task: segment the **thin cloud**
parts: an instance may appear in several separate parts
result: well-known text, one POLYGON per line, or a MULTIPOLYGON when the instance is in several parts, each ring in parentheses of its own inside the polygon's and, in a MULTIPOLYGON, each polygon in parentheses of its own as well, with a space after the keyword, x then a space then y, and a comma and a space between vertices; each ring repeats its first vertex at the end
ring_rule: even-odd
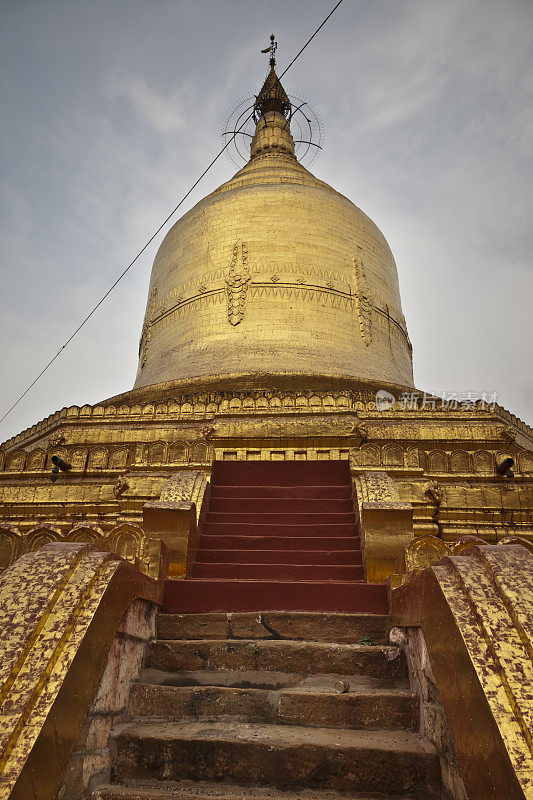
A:
POLYGON ((159 133, 166 134, 181 130, 186 127, 189 121, 187 110, 187 99, 191 94, 187 86, 182 86, 180 91, 172 93, 166 96, 157 92, 149 86, 144 78, 137 76, 121 76, 115 75, 110 78, 109 85, 110 94, 113 99, 121 98, 126 101, 145 123, 159 133))

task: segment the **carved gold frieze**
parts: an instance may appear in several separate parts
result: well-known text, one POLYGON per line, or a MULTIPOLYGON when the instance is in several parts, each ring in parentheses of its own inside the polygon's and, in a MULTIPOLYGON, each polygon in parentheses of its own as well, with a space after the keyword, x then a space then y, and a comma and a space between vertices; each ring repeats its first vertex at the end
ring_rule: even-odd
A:
MULTIPOLYGON (((302 277, 306 280, 317 279, 313 282, 328 282, 332 285, 337 284, 343 284, 348 291, 349 283, 343 273, 298 262, 278 262, 259 260, 254 265, 253 275, 265 275, 265 280, 273 275, 279 279, 285 274, 302 277)), ((158 316, 163 305, 167 309, 174 305, 185 297, 196 293, 198 285, 209 287, 224 287, 227 272, 224 268, 200 274, 194 282, 182 283, 175 287, 164 297, 160 306, 157 311, 158 316)))
MULTIPOLYGON (((398 402, 391 411, 377 412, 374 393, 367 389, 287 389, 198 391, 187 394, 135 394, 136 403, 125 397, 109 404, 66 408, 6 443, 0 455, 0 514, 2 519, 26 535, 42 522, 56 524, 64 537, 81 520, 99 524, 105 533, 122 522, 140 524, 143 503, 157 499, 163 483, 181 467, 209 466, 213 460, 349 460, 354 477, 366 471, 386 473, 397 479, 401 502, 412 503, 414 534, 437 534, 449 544, 473 533, 488 541, 497 541, 499 530, 533 540, 533 451, 502 439, 501 430, 512 423, 503 412, 477 409, 468 412, 401 409, 398 402), (56 454, 73 465, 71 471, 50 484, 51 456, 56 454), (510 481, 496 473, 496 465, 509 455, 515 459, 515 478, 510 481), (437 481, 441 502, 426 488, 437 481), (57 446, 48 447, 52 435, 57 446)), ((528 427, 521 425, 521 441, 533 442, 528 427)), ((1 544, 6 554, 12 552, 13 538, 1 544)), ((50 531, 36 534, 41 542, 50 539, 50 531)))
POLYGON ((314 301, 333 308, 353 310, 358 317, 362 337, 366 345, 370 344, 372 337, 372 311, 376 316, 376 321, 384 334, 399 334, 410 347, 403 315, 390 304, 380 303, 378 298, 373 298, 367 283, 362 263, 355 259, 354 278, 354 290, 345 274, 298 263, 259 262, 254 267, 253 274, 248 265, 247 246, 245 242, 235 242, 229 272, 218 270, 200 275, 197 281, 175 287, 156 307, 154 289, 141 338, 141 367, 145 362, 148 345, 152 336, 181 317, 209 304, 220 303, 226 298, 229 324, 237 325, 243 317, 247 294, 256 301, 268 296, 274 299, 297 300, 304 302, 314 301))
POLYGON ((354 270, 355 298, 355 307, 358 320, 360 333, 364 343, 368 346, 372 340, 372 317, 374 304, 367 281, 363 263, 359 255, 353 260, 354 270))
MULTIPOLYGON (((4 449, 0 456, 0 462, 7 463, 14 450, 29 441, 46 439, 50 427, 56 427, 66 420, 71 424, 80 420, 87 424, 115 418, 123 425, 134 420, 150 420, 155 416, 184 417, 225 413, 231 407, 234 412, 251 413, 288 406, 297 410, 306 409, 328 409, 327 397, 332 397, 334 406, 348 408, 372 414, 376 414, 375 393, 367 389, 340 391, 306 390, 298 391, 215 391, 195 393, 183 397, 167 398, 157 403, 143 402, 123 403, 119 406, 111 404, 79 407, 74 406, 58 411, 4 443, 4 449)), ((408 405, 405 409, 395 408, 393 412, 380 413, 377 417, 383 430, 383 423, 388 419, 394 419, 399 414, 394 433, 400 437, 405 420, 409 419, 409 425, 416 423, 416 439, 466 438, 477 444, 472 456, 474 472, 493 472, 494 454, 483 447, 484 442, 499 438, 497 418, 512 423, 529 444, 533 447, 533 429, 498 405, 493 412, 481 411, 482 417, 473 416, 474 412, 451 411, 437 406, 428 414, 408 405), (482 419, 495 421, 492 426, 482 419)), ((526 474, 533 473, 533 452, 520 446, 515 454, 519 469, 526 474)), ((448 455, 434 455, 432 464, 448 471, 448 455)), ((419 453, 421 460, 430 461, 425 445, 419 453)))
POLYGON ((105 531, 99 524, 87 522, 78 523, 65 532, 59 525, 49 522, 40 522, 23 535, 16 525, 0 524, 0 571, 10 566, 21 554, 35 552, 47 544, 55 542, 83 542, 97 545, 103 551, 117 554, 128 561, 146 571, 144 555, 145 534, 141 526, 128 523, 121 523, 105 531))
POLYGON ((307 447, 303 445, 292 447, 240 447, 236 448, 228 447, 215 448, 215 458, 219 460, 244 460, 248 461, 255 460, 282 460, 286 461, 301 460, 349 460, 350 452, 348 448, 323 447, 307 447))
POLYGON ((225 279, 227 290, 228 303, 227 308, 228 320, 231 325, 238 325, 242 320, 244 316, 247 288, 251 277, 248 265, 248 252, 246 242, 236 243, 233 246, 232 257, 229 271, 225 279))

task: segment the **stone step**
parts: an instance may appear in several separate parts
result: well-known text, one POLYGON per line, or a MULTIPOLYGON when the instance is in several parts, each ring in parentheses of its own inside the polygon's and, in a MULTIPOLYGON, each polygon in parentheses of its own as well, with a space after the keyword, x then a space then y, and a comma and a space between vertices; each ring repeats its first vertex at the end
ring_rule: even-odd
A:
POLYGON ((396 690, 385 691, 381 690, 356 689, 340 694, 331 689, 317 689, 311 687, 282 690, 279 694, 278 719, 280 723, 291 725, 334 728, 417 731, 419 727, 419 704, 418 697, 408 691, 396 690))
POLYGON ((274 611, 257 613, 201 614, 160 614, 158 620, 158 639, 280 639, 335 642, 353 644, 366 639, 367 643, 386 644, 392 623, 389 616, 384 614, 351 614, 335 613, 279 612, 274 611))
POLYGON ((364 577, 362 566, 347 565, 295 564, 227 563, 194 563, 191 569, 191 578, 231 578, 242 579, 295 581, 308 580, 347 580, 362 581, 364 577))
POLYGON ((264 499, 268 498, 281 499, 285 498, 292 499, 308 498, 312 500, 325 499, 352 499, 352 488, 350 483, 340 485, 306 485, 289 486, 247 485, 243 486, 233 485, 211 485, 211 498, 231 499, 238 498, 264 499))
POLYGON ((161 718, 204 719, 213 720, 220 719, 250 722, 263 722, 316 727, 390 730, 394 729, 415 730, 418 725, 418 697, 407 691, 358 688, 343 694, 336 693, 333 679, 329 688, 315 687, 300 687, 273 691, 251 688, 247 689, 223 686, 172 686, 142 683, 133 685, 130 697, 130 713, 138 717, 161 718))
MULTIPOLYGON (((348 800, 347 795, 329 791, 303 790, 296 792, 286 792, 270 787, 249 787, 219 783, 211 783, 187 781, 171 782, 165 780, 160 782, 147 781, 137 782, 131 786, 117 784, 99 787, 91 795, 91 800, 348 800)), ((372 794, 372 796, 350 793, 349 800, 398 800, 399 795, 372 794)), ((403 795, 401 800, 430 800, 428 795, 403 795)))
POLYGON ((172 671, 168 672, 147 668, 142 671, 139 681, 143 683, 167 686, 189 687, 196 686, 214 686, 244 689, 260 689, 276 691, 288 688, 315 688, 331 692, 340 679, 348 681, 351 691, 382 690, 386 691, 409 690, 409 682, 407 678, 401 679, 396 678, 392 679, 371 677, 364 674, 351 675, 325 674, 306 674, 275 671, 239 670, 224 670, 172 671))
POLYGON ((305 538, 310 537, 346 537, 353 539, 356 535, 356 528, 353 521, 313 523, 318 515, 309 515, 309 522, 299 525, 297 521, 288 525, 285 515, 264 515, 271 517, 279 517, 279 521, 263 522, 253 522, 258 519, 256 515, 249 515, 250 519, 246 521, 223 521, 214 522, 206 521, 203 525, 203 534, 228 535, 250 537, 264 536, 291 537, 305 538))
POLYGON ((195 563, 249 563, 253 560, 263 564, 301 564, 362 565, 362 551, 357 549, 335 550, 254 550, 219 550, 211 547, 211 549, 196 550, 195 563))
POLYGON ((244 785, 273 786, 283 790, 304 788, 356 792, 393 792, 400 797, 423 790, 432 797, 437 795, 440 779, 439 763, 434 749, 414 733, 395 731, 358 731, 249 723, 191 722, 158 722, 125 724, 113 732, 115 752, 114 775, 119 782, 135 780, 184 780, 225 781, 244 785))
POLYGON ((165 580, 163 606, 166 613, 237 612, 272 610, 283 611, 340 612, 354 613, 361 612, 388 613, 389 608, 386 584, 368 583, 353 581, 292 581, 240 579, 188 578, 184 580, 165 580))
POLYGON ((199 549, 275 550, 290 550, 295 551, 308 550, 346 550, 350 548, 360 549, 360 539, 353 534, 338 536, 334 533, 330 536, 299 536, 297 531, 294 536, 278 535, 270 531, 269 535, 210 534, 199 536, 199 549))
POLYGON ((213 670, 235 670, 280 671, 309 674, 332 674, 347 675, 362 674, 373 678, 402 679, 407 676, 407 667, 404 655, 398 648, 384 645, 362 645, 280 640, 154 640, 148 645, 146 667, 167 672, 191 671, 204 669, 213 670))
POLYGON ((209 511, 220 513, 252 513, 256 514, 265 513, 315 513, 319 514, 330 513, 348 513, 353 512, 353 504, 351 498, 342 499, 332 498, 255 498, 220 498, 216 496, 210 496, 209 511))

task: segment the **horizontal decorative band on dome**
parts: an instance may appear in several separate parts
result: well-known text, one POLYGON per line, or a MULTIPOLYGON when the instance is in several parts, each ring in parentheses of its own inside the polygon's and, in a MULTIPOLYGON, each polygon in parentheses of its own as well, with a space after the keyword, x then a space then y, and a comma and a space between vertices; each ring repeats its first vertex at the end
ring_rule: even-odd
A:
MULTIPOLYGON (((255 264, 252 270, 252 275, 287 273, 299 276, 317 278, 326 282, 339 283, 349 286, 349 272, 341 272, 298 261, 265 261, 255 264)), ((217 281, 223 282, 227 274, 227 268, 222 268, 201 273, 195 276, 194 280, 178 284, 160 300, 158 307, 166 307, 176 296, 188 294, 192 288, 213 283, 217 281)), ((180 268, 177 263, 175 269, 180 268)))
MULTIPOLYGON (((341 309, 355 308, 358 295, 350 291, 346 292, 330 286, 311 285, 278 280, 272 281, 272 275, 269 281, 251 281, 249 287, 248 300, 256 299, 267 296, 283 299, 298 299, 308 301, 317 300, 323 305, 341 309)), ((226 301, 226 286, 221 284, 213 288, 203 287, 191 296, 180 300, 170 307, 163 310, 148 323, 145 335, 148 343, 151 333, 155 334, 162 326, 167 324, 176 314, 179 316, 201 306, 226 301)), ((373 312, 392 325, 401 335, 410 350, 411 345, 407 332, 400 321, 395 318, 387 307, 382 308, 374 301, 373 312)))

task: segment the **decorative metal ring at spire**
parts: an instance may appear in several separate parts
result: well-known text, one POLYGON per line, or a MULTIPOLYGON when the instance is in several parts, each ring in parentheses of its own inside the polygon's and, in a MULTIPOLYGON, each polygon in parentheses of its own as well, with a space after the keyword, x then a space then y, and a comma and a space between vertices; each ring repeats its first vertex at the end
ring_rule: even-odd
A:
MULTIPOLYGON (((291 131, 294 141, 296 158, 304 167, 309 168, 323 149, 324 141, 324 127, 319 114, 305 97, 299 95, 287 94, 287 98, 291 108, 286 124, 291 127, 291 131)), ((239 169, 250 160, 249 147, 255 132, 257 123, 261 116, 256 119, 252 116, 258 99, 249 95, 237 102, 232 110, 228 115, 222 131, 223 144, 230 143, 226 151, 227 156, 232 164, 239 169)))
POLYGON ((257 120, 261 116, 270 111, 276 111, 283 114, 286 118, 290 116, 291 110, 291 103, 275 71, 274 66, 272 66, 256 99, 254 105, 254 119, 257 120))
POLYGON ((291 155, 306 167, 310 166, 322 148, 323 134, 321 122, 318 115, 307 100, 296 96, 293 103, 282 85, 275 71, 277 43, 275 35, 271 33, 269 46, 260 52, 269 54, 270 70, 259 93, 254 99, 246 98, 238 103, 228 116, 222 134, 227 154, 233 164, 239 168, 250 160, 248 145, 252 142, 252 154, 260 152, 264 149, 271 149, 289 150, 291 155), (287 126, 288 135, 285 148, 280 141, 258 141, 256 136, 261 135, 260 127, 263 120, 265 129, 271 125, 284 132, 287 126), (297 130, 290 131, 290 126, 293 121, 297 130), (280 122, 285 117, 286 123, 280 122))

